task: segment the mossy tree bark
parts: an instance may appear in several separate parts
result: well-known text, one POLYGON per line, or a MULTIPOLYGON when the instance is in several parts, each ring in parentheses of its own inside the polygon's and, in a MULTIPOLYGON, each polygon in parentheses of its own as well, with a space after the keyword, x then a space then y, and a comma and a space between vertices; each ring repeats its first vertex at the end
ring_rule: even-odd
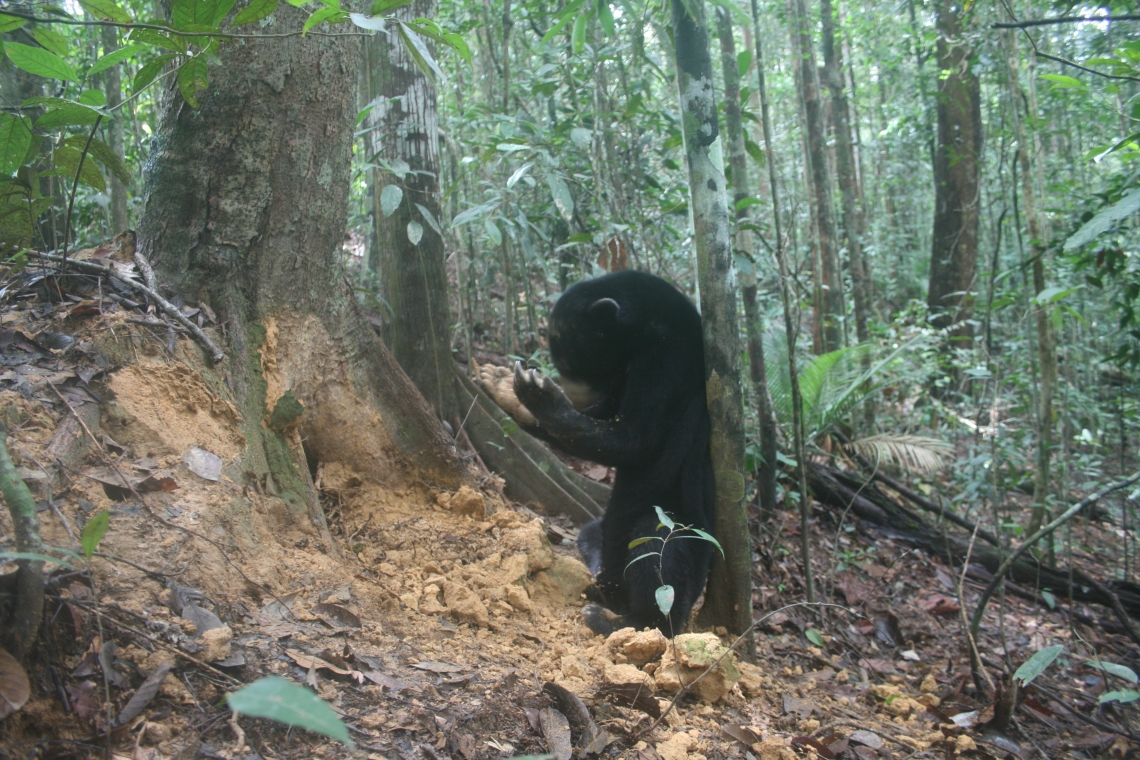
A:
POLYGON ((980 214, 980 157, 981 147, 980 82, 971 69, 972 51, 968 48, 958 7, 947 0, 936 2, 937 56, 939 70, 946 73, 940 82, 937 100, 937 142, 934 155, 935 206, 928 300, 932 324, 941 328, 954 327, 948 347, 967 347, 973 331, 966 323, 972 313, 980 214))
POLYGON ((819 245, 816 278, 819 291, 816 295, 816 331, 820 340, 814 349, 821 354, 840 349, 845 343, 844 324, 845 310, 839 264, 837 236, 832 195, 832 180, 827 154, 825 116, 821 99, 819 77, 811 34, 811 22, 804 0, 789 0, 789 18, 792 47, 798 70, 799 98, 805 132, 805 156, 811 187, 811 200, 819 245))
POLYGON ((725 92, 725 122, 728 138, 732 191, 736 225, 735 247, 748 259, 747 268, 740 272, 741 288, 747 333, 750 377, 756 399, 761 463, 756 473, 761 511, 769 515, 774 513, 776 506, 777 427, 768 392, 763 344, 763 325, 759 311, 756 254, 752 232, 748 227, 750 216, 747 208, 738 207, 741 201, 752 196, 740 102, 739 74, 732 21, 727 9, 719 6, 716 10, 725 92))
MULTIPOLYGON (((457 426, 464 410, 458 410, 451 356, 451 323, 444 261, 445 253, 440 224, 440 147, 435 87, 417 66, 394 35, 378 34, 366 40, 367 81, 372 108, 365 120, 370 157, 382 158, 388 166, 407 172, 374 168, 373 216, 376 227, 376 255, 383 297, 392 310, 382 330, 384 342, 439 416, 457 426), (396 208, 385 214, 384 200, 399 197, 396 208)), ((411 4, 395 10, 394 15, 405 20, 433 17, 436 7, 434 0, 416 0, 411 4)))
MULTIPOLYGON (((345 226, 359 59, 358 38, 311 36, 225 42, 197 109, 191 108, 176 91, 167 94, 159 132, 146 173, 147 200, 139 231, 140 248, 154 263, 163 281, 186 300, 209 303, 225 326, 227 363, 204 373, 239 408, 248 445, 240 461, 228 464, 232 476, 272 479, 273 490, 298 512, 316 505, 305 457, 335 464, 365 480, 399 486, 418 480, 449 488, 471 480, 468 470, 440 423, 362 315, 343 276, 340 252, 345 226), (283 401, 296 400, 304 407, 297 434, 277 431, 261 421, 283 401)), ((300 29, 307 14, 283 4, 264 28, 272 33, 300 29)))
POLYGON ((703 4, 671 0, 679 98, 688 171, 704 335, 706 387, 711 423, 711 454, 716 480, 717 515, 714 531, 723 548, 724 558, 715 553, 705 601, 698 619, 705 626, 723 625, 733 633, 743 633, 752 625, 751 574, 751 551, 744 501, 744 428, 740 368, 740 342, 737 324, 736 278, 733 264, 725 178, 722 171, 717 110, 708 35, 703 4))

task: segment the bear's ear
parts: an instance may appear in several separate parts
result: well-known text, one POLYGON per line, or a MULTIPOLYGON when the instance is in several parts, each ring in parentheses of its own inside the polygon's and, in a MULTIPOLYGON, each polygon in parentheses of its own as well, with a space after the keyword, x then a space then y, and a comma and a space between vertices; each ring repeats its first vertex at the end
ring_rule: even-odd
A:
POLYGON ((603 298, 596 301, 589 306, 587 310, 587 314, 592 317, 616 321, 620 314, 621 308, 619 303, 611 298, 603 298))

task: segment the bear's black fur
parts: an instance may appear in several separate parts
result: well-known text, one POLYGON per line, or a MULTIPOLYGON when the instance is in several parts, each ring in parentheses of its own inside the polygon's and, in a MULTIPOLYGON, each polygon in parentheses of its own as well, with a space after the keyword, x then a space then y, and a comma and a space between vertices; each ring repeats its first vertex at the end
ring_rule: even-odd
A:
POLYGON ((516 365, 514 393, 536 420, 525 429, 572 455, 617 468, 611 499, 603 517, 581 528, 578 541, 581 554, 596 578, 590 596, 617 615, 610 615, 594 605, 586 609, 587 622, 596 632, 607 633, 625 626, 659 628, 667 637, 680 633, 705 585, 714 546, 689 532, 667 543, 662 556, 633 561, 648 552, 661 551, 662 541, 649 541, 629 550, 630 541, 647 536, 666 536, 653 507, 658 506, 678 524, 711 531, 714 519, 714 482, 709 450, 709 421, 706 404, 701 317, 692 302, 667 281, 644 272, 624 271, 577 283, 560 296, 550 317, 549 345, 565 394, 550 380, 516 365), (675 600, 668 618, 659 611, 654 593, 663 583, 674 587, 675 600))

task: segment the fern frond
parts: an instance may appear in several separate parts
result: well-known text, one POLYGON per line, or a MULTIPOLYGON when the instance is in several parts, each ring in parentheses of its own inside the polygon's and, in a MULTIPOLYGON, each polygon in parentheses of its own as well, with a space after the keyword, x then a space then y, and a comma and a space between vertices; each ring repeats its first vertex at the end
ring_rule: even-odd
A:
POLYGON ((934 473, 941 469, 952 449, 950 444, 941 440, 923 436, 891 434, 881 434, 852 441, 844 447, 850 453, 856 453, 874 463, 892 463, 915 472, 924 473, 934 473))

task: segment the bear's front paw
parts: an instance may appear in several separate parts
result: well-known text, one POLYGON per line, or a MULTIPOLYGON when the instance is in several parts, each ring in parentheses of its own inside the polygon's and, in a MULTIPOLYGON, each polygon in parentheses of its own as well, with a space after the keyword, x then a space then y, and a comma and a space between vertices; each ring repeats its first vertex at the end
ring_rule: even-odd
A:
POLYGON ((574 410, 573 406, 561 389, 553 380, 532 369, 524 369, 521 362, 516 362, 514 370, 513 390, 516 398, 540 421, 556 414, 574 410))
POLYGON ((501 408, 505 411, 520 425, 524 427, 531 427, 535 425, 535 419, 533 415, 519 400, 515 393, 513 383, 513 374, 510 369, 489 364, 476 367, 473 362, 476 384, 501 408))

